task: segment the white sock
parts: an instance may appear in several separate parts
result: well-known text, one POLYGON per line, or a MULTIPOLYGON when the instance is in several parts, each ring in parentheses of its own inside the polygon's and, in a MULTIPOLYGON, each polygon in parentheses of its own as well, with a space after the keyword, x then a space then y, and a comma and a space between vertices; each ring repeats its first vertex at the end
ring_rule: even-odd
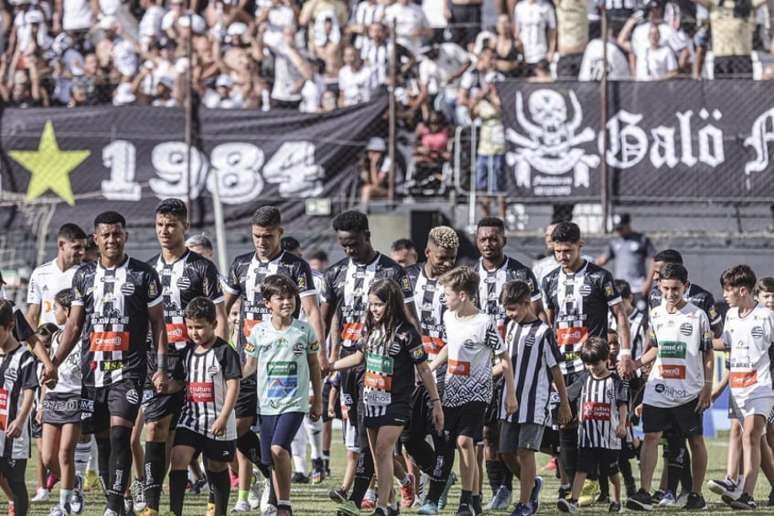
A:
POLYGON ((87 467, 88 470, 94 471, 98 471, 98 466, 97 447, 95 437, 91 436, 90 444, 91 448, 89 461, 87 467))
POLYGON ((322 432, 323 424, 321 418, 316 421, 312 421, 306 416, 304 420, 304 428, 307 440, 311 448, 311 460, 319 459, 323 457, 322 450, 322 432))
POLYGON ((292 442, 291 448, 293 457, 294 471, 306 475, 307 471, 306 457, 307 445, 306 434, 303 425, 298 430, 292 442))
POLYGON ((72 493, 72 490, 68 489, 60 489, 60 495, 59 499, 60 499, 59 503, 61 507, 65 507, 69 502, 70 497, 72 493))

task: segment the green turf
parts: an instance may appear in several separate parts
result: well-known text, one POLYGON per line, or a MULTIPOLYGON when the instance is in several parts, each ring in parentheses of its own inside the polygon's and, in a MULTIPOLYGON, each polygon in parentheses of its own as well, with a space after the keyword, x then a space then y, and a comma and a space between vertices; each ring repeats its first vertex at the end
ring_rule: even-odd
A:
MULTIPOLYGON (((344 455, 339 436, 335 434, 332 465, 333 477, 318 485, 293 485, 292 501, 295 515, 335 515, 335 505, 328 498, 327 493, 330 488, 337 487, 343 471, 344 455)), ((724 478, 727 448, 726 439, 722 437, 708 442, 709 466, 706 479, 724 478)), ((543 478, 547 481, 541 499, 542 504, 540 514, 560 514, 555 506, 555 496, 558 483, 551 473, 543 473, 543 478)), ((187 496, 185 502, 185 515, 200 516, 205 515, 207 496, 203 494, 198 496, 187 496)), ((94 493, 89 493, 87 499, 87 506, 83 514, 90 516, 101 516, 104 509, 103 498, 94 493)), ((705 489, 704 494, 711 508, 701 514, 727 513, 733 512, 720 501, 719 497, 705 489)), ((756 497, 764 506, 768 497, 769 485, 762 473, 759 478, 756 497)), ((30 515, 47 515, 53 502, 32 504, 30 515)), ((459 494, 458 483, 451 492, 449 509, 442 514, 454 515, 459 494)), ((594 506, 578 510, 583 514, 599 514, 606 513, 608 507, 594 506)), ((33 466, 28 466, 28 483, 30 495, 34 495, 34 481, 31 473, 33 466)), ((754 514, 774 514, 774 508, 761 506, 754 514)), ((542 467, 548 458, 544 455, 538 455, 538 468, 542 467)), ((653 514, 677 514, 677 510, 650 513, 653 514)), ((635 478, 639 478, 637 462, 633 462, 635 478)), ((162 510, 169 506, 165 495, 162 500, 162 510)), ((416 514, 416 509, 408 509, 403 514, 416 514)), ((58 497, 58 491, 56 487, 51 497, 58 497)), ((485 488, 485 502, 489 494, 489 489, 485 488)), ((236 493, 232 493, 232 506, 236 498, 236 493)), ((5 514, 5 506, 2 505, 0 514, 5 514)))

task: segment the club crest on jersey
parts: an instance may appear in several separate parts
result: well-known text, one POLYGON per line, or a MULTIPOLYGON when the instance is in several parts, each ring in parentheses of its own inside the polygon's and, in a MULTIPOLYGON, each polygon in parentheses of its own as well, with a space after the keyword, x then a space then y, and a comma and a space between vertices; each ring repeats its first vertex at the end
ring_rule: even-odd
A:
POLYGON ((304 346, 302 342, 296 342, 293 346, 293 352, 295 356, 300 356, 303 354, 304 350, 304 346))
POLYGON ((207 369, 207 375, 211 378, 216 376, 218 372, 218 369, 214 364, 207 369))
POLYGON ((535 338, 533 335, 529 335, 525 337, 524 342, 525 346, 532 347, 535 343, 535 338))
POLYGON ((751 331, 751 335, 755 338, 761 338, 764 336, 764 332, 763 328, 759 326, 754 326, 751 331))
POLYGON ((583 284, 579 289, 580 294, 585 297, 590 295, 592 291, 592 289, 591 285, 587 284, 583 284))
POLYGON ((411 289, 410 282, 408 276, 403 276, 401 283, 402 283, 402 288, 405 290, 409 290, 411 289))
POLYGON ((693 327, 694 326, 689 323, 682 323, 680 326, 679 330, 681 334, 682 335, 687 337, 692 335, 693 331, 693 327))
POLYGON ((5 371, 5 378, 6 380, 11 382, 15 382, 18 378, 17 371, 15 368, 9 368, 9 369, 5 371))
POLYGON ((605 293, 606 296, 609 297, 613 296, 614 292, 614 289, 612 285, 611 284, 607 284, 604 289, 605 293))
POLYGON ((464 342, 463 346, 467 349, 472 350, 475 348, 476 344, 472 339, 468 339, 464 342))
POLYGON ((298 291, 302 291, 306 289, 306 278, 302 275, 297 278, 296 284, 297 283, 298 291))
MULTIPOLYGON (((122 285, 121 291, 123 295, 128 296, 132 295, 135 291, 135 284, 127 282, 122 285)), ((151 286, 153 283, 149 286, 148 293, 151 298, 155 298, 158 292, 152 292, 151 286)))
POLYGON ((413 359, 417 360, 421 358, 425 353, 424 349, 422 346, 418 346, 414 348, 413 348, 411 352, 411 355, 413 359))
POLYGON ((135 405, 139 403, 139 397, 138 392, 134 389, 130 389, 126 394, 126 399, 130 404, 135 405))
POLYGON ((178 279, 177 284, 178 288, 185 290, 189 289, 191 286, 191 281, 187 276, 183 276, 178 279))

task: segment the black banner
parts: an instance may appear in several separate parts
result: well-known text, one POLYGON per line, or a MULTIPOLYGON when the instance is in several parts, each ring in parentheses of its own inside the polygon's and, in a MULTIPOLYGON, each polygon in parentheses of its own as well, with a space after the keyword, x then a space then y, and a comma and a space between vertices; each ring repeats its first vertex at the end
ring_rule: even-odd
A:
POLYGON ((286 221, 304 222, 304 199, 342 197, 358 177, 357 165, 370 136, 385 134, 386 96, 369 103, 324 114, 305 114, 292 111, 200 110, 195 120, 196 138, 190 156, 185 140, 185 114, 182 109, 146 107, 100 107, 69 109, 4 109, 0 114, 0 149, 2 160, 0 191, 7 223, 22 208, 45 202, 56 202, 54 221, 74 221, 88 228, 96 213, 110 208, 124 213, 131 225, 150 225, 156 203, 165 197, 191 198, 192 220, 197 224, 212 224, 212 193, 218 188, 227 222, 243 221, 259 204, 281 204, 286 221))
MULTIPOLYGON (((774 139, 774 84, 770 81, 726 80, 706 81, 674 80, 662 82, 626 82, 610 83, 607 120, 608 148, 606 158, 610 172, 612 199, 619 201, 668 201, 697 200, 769 202, 774 198, 774 163, 770 162, 769 149, 774 139)), ((507 148, 506 165, 509 196, 529 201, 599 199, 602 154, 601 91, 599 83, 583 82, 532 83, 510 81, 497 84, 503 111, 507 148)))

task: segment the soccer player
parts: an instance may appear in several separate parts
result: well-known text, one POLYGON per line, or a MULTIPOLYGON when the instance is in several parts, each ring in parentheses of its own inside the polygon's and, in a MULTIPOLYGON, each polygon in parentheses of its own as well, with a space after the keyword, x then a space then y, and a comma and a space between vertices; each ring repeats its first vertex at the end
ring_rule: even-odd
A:
MULTIPOLYGON (((452 269, 456 263, 459 244, 459 237, 453 228, 446 226, 437 226, 430 231, 425 252, 426 262, 405 269, 412 283, 415 304, 419 317, 421 340, 429 361, 433 361, 446 345, 446 337, 443 316, 446 309, 443 299, 443 290, 438 282, 441 276, 452 269)), ((410 456, 414 459, 421 470, 430 477, 430 486, 419 514, 437 514, 453 479, 439 477, 443 459, 441 434, 435 431, 432 419, 432 397, 424 385, 420 384, 416 387, 413 397, 413 409, 408 428, 402 437, 402 441, 410 456), (432 439, 433 447, 425 440, 429 435, 432 439)), ((444 366, 435 370, 435 383, 439 396, 443 395, 443 382, 446 371, 444 366)))
MULTIPOLYGON (((572 385, 584 368, 580 355, 583 344, 590 337, 607 338, 608 324, 608 313, 612 312, 616 325, 620 348, 618 355, 620 373, 625 378, 631 374, 632 366, 629 323, 621 299, 610 273, 582 257, 583 240, 578 226, 571 222, 563 222, 556 225, 551 237, 555 257, 560 266, 544 277, 542 288, 547 315, 547 322, 553 326, 561 357, 560 366, 566 385, 572 385)), ((576 469, 577 441, 577 426, 570 424, 560 430, 560 460, 571 485, 576 469)), ((561 485, 560 499, 569 494, 570 485, 561 485)), ((577 414, 578 406, 572 402, 573 415, 577 414)))
MULTIPOLYGON (((225 308, 228 313, 238 298, 241 302, 237 349, 243 364, 246 359, 245 346, 253 327, 269 320, 271 316, 262 296, 260 287, 267 276, 275 274, 283 274, 295 281, 298 288, 302 308, 319 341, 323 342, 324 334, 320 310, 318 306, 313 277, 309 266, 303 259, 282 250, 281 243, 283 232, 281 214, 277 208, 269 206, 257 208, 251 220, 251 232, 255 251, 235 257, 228 276, 223 286, 225 297, 225 308)), ((243 377, 240 386, 239 398, 235 407, 238 433, 237 446, 241 472, 247 460, 259 468, 268 480, 270 472, 261 461, 261 446, 259 437, 249 429, 257 420, 258 396, 255 377, 243 377)), ((327 370, 328 363, 323 344, 318 355, 322 370, 327 370)))
POLYGON ((687 437, 692 455, 692 487, 685 508, 689 510, 700 510, 706 507, 701 491, 707 464, 707 453, 703 436, 702 412, 710 405, 713 366, 712 333, 708 317, 704 311, 683 298, 688 284, 688 273, 681 264, 667 264, 660 271, 659 287, 662 295, 662 304, 651 311, 651 348, 638 360, 638 366, 656 360, 646 383, 643 400, 642 419, 645 435, 641 452, 641 489, 627 500, 627 509, 651 511, 653 502, 650 492, 651 484, 656 465, 658 448, 663 432, 677 427, 687 437))
POLYGON ((479 472, 475 443, 482 439, 484 421, 482 417, 493 396, 492 368, 493 358, 498 359, 505 383, 504 401, 507 415, 513 414, 517 409, 510 361, 502 339, 491 317, 477 308, 475 302, 479 288, 479 275, 467 267, 460 267, 443 275, 439 282, 443 288, 447 310, 443 317, 448 343, 432 363, 431 370, 442 364, 447 363, 443 400, 446 441, 443 479, 453 465, 455 443, 460 452, 460 467, 462 490, 457 516, 472 516, 482 513, 480 495, 473 493, 477 489, 479 472))
POLYGON ((273 478, 277 501, 277 516, 292 516, 290 496, 291 464, 290 446, 307 413, 312 421, 318 421, 322 411, 320 367, 317 356, 319 345, 317 338, 310 326, 294 317, 298 287, 291 279, 283 275, 272 275, 263 280, 262 295, 271 312, 271 318, 267 323, 254 327, 247 341, 246 348, 247 360, 244 367, 244 377, 256 376, 259 396, 261 443, 261 459, 264 465, 273 468, 273 478), (309 391, 310 383, 312 388, 311 400, 309 391))
MULTIPOLYGON (((177 363, 188 340, 184 318, 185 308, 192 299, 203 296, 214 302, 216 313, 216 334, 222 339, 226 340, 228 327, 218 272, 213 262, 201 255, 186 248, 185 234, 189 227, 187 209, 184 202, 178 199, 165 199, 157 206, 155 214, 155 229, 161 252, 148 261, 158 274, 161 282, 168 349, 166 354, 168 371, 177 371, 177 363)), ((147 510, 143 512, 144 516, 158 515, 161 489, 168 463, 168 452, 171 448, 177 423, 184 400, 184 393, 166 394, 158 393, 153 389, 152 376, 157 367, 155 353, 148 351, 148 372, 142 406, 146 435, 144 470, 144 500, 135 500, 135 508, 139 502, 145 502, 147 510)))
POLYGON ((31 446, 29 417, 32 407, 35 389, 38 385, 35 360, 31 352, 17 341, 13 333, 15 321, 14 310, 10 301, 2 299, 0 303, 0 369, 3 373, 0 385, 4 396, 0 430, 0 473, 7 483, 13 496, 13 506, 8 510, 19 516, 26 516, 28 510, 29 502, 25 479, 26 465, 30 455, 31 446))
POLYGON ((620 475, 618 473, 618 458, 623 438, 625 438, 628 414, 628 386, 617 374, 608 369, 609 348, 607 340, 597 337, 591 337, 584 342, 581 352, 581 357, 588 370, 580 375, 569 390, 575 392, 571 396, 579 399, 578 456, 578 464, 569 500, 562 498, 557 503, 558 509, 563 512, 575 513, 577 509, 577 502, 587 474, 598 471, 600 478, 608 478, 614 487, 613 495, 608 512, 622 512, 620 475))
MULTIPOLYGON (((500 336, 504 338, 507 321, 504 308, 499 302, 502 289, 506 282, 517 280, 525 281, 530 287, 530 296, 535 314, 542 314, 543 310, 539 286, 531 269, 520 262, 503 254, 506 243, 505 226, 501 218, 487 217, 479 221, 476 232, 476 246, 481 256, 477 272, 480 278, 478 298, 481 309, 495 321, 500 336)), ((495 382, 492 402, 488 408, 484 429, 486 470, 493 496, 486 508, 488 510, 499 510, 508 508, 511 501, 513 472, 508 469, 498 456, 499 426, 498 415, 503 382, 499 376, 495 382)))
POLYGON ((167 340, 164 320, 162 288, 156 271, 150 266, 126 255, 124 248, 128 236, 124 216, 109 210, 98 215, 94 222, 94 237, 100 252, 98 260, 80 267, 73 278, 74 299, 54 361, 55 365, 63 364, 80 338, 83 377, 82 432, 96 434, 99 453, 99 471, 108 494, 108 505, 104 516, 120 515, 123 511, 123 497, 129 478, 131 462, 131 431, 139 410, 143 383, 147 374, 148 328, 151 332, 150 348, 157 352, 157 370, 152 377, 156 389, 163 390, 167 381, 167 340))
POLYGON ((370 446, 379 481, 378 498, 374 515, 385 516, 399 513, 392 488, 394 448, 400 435, 410 418, 413 387, 414 369, 429 395, 431 404, 431 419, 436 433, 443 432, 443 412, 432 374, 427 363, 427 356, 420 337, 414 326, 409 323, 405 313, 402 293, 398 284, 391 280, 378 280, 371 286, 363 339, 357 352, 334 363, 334 370, 349 368, 366 362, 365 385, 363 394, 365 413, 363 423, 368 429, 370 446))
MULTIPOLYGON (((418 327, 413 306, 413 294, 409 278, 401 266, 386 256, 374 250, 370 240, 370 232, 367 215, 357 211, 346 211, 337 216, 332 223, 339 244, 343 249, 347 257, 331 266, 325 274, 326 290, 322 307, 323 318, 330 334, 332 359, 343 358, 355 352, 357 342, 362 336, 370 286, 376 279, 393 279, 400 285, 409 314, 409 320, 418 327)), ((347 413, 345 420, 345 441, 347 445, 347 467, 352 475, 363 450, 368 447, 367 436, 364 428, 358 428, 358 384, 362 385, 362 368, 341 372, 340 396, 343 407, 341 411, 347 413)), ((364 463, 360 466, 361 473, 355 479, 350 498, 358 508, 373 476, 373 465, 370 453, 362 453, 364 463)), ((335 500, 343 504, 347 499, 345 491, 335 490, 330 493, 335 500)))
POLYGON ((514 378, 514 388, 519 409, 512 415, 508 414, 504 398, 500 404, 499 416, 501 420, 499 450, 504 461, 510 470, 519 472, 520 488, 519 502, 511 515, 526 516, 537 513, 539 505, 539 494, 542 488, 542 479, 536 476, 535 452, 540 451, 546 426, 550 421, 550 401, 553 382, 560 401, 558 417, 558 423, 564 425, 572 419, 566 388, 559 366, 561 358, 550 326, 540 320, 534 310, 532 302, 532 288, 525 282, 518 280, 504 284, 500 297, 500 302, 510 320, 505 341, 512 366, 514 378))
POLYGON ((206 460, 206 475, 214 500, 214 516, 226 516, 230 489, 228 465, 234 458, 237 435, 234 407, 237 399, 241 374, 240 361, 238 353, 216 334, 217 314, 215 304, 208 297, 197 297, 190 301, 185 310, 185 320, 188 343, 182 351, 178 365, 183 371, 185 382, 172 382, 169 392, 185 388, 185 399, 175 436, 170 475, 170 511, 176 516, 182 516, 187 479, 187 469, 195 454, 202 453, 206 460))
POLYGON ((393 242, 391 246, 391 258, 402 267, 406 268, 416 264, 418 260, 418 255, 416 245, 412 240, 406 238, 402 238, 393 242))
POLYGON ((723 295, 730 308, 726 315, 722 340, 730 352, 730 365, 729 382, 732 396, 739 411, 742 427, 742 450, 744 466, 744 486, 740 495, 723 495, 722 500, 735 509, 750 510, 756 508, 754 493, 761 462, 760 444, 766 428, 766 423, 774 405, 774 390, 772 386, 772 363, 771 354, 774 343, 774 312, 755 300, 753 293, 756 283, 755 274, 749 266, 737 265, 724 271, 720 281, 723 288, 723 295))
MULTIPOLYGON (((61 479, 59 504, 51 510, 50 516, 67 516, 71 512, 80 513, 83 507, 83 495, 75 490, 76 484, 74 458, 75 448, 80 438, 81 428, 81 414, 80 405, 81 401, 82 379, 80 349, 75 348, 59 367, 59 380, 53 388, 43 387, 42 418, 43 429, 41 442, 43 462, 46 468, 61 479)), ((57 326, 62 327, 66 323, 74 296, 71 288, 66 288, 57 293, 54 298, 54 311, 57 326)), ((60 329, 51 337, 51 353, 56 354, 62 334, 60 329)))

